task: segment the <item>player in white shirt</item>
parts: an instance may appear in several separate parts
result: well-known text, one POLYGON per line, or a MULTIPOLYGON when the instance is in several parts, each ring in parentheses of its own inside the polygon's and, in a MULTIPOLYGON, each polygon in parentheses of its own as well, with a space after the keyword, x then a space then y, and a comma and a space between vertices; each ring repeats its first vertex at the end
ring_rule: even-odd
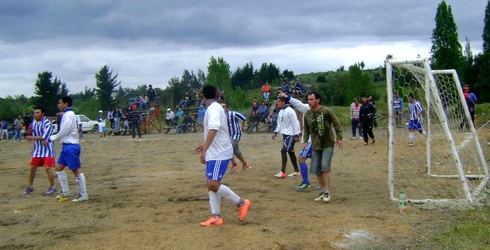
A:
POLYGON ((208 191, 211 214, 210 218, 206 221, 200 223, 201 226, 221 226, 223 223, 220 210, 220 199, 222 197, 238 205, 239 221, 243 221, 246 217, 251 203, 248 199, 243 199, 236 194, 228 187, 221 182, 231 158, 232 158, 233 150, 228 128, 227 120, 225 112, 221 105, 216 102, 217 89, 211 85, 205 85, 202 90, 203 99, 207 107, 204 119, 204 144, 198 146, 194 151, 200 155, 201 163, 206 164, 206 183, 208 191))
POLYGON ((77 183, 79 190, 79 197, 71 201, 78 202, 87 201, 89 198, 87 193, 85 177, 81 170, 80 154, 81 150, 79 143, 78 121, 71 107, 72 105, 72 97, 66 96, 59 100, 58 105, 59 110, 63 113, 58 133, 52 136, 47 140, 44 141, 45 145, 49 142, 59 140, 62 144, 62 149, 58 158, 56 166, 57 175, 61 188, 61 193, 55 197, 61 201, 65 201, 71 196, 68 185, 68 178, 64 168, 67 167, 72 171, 77 179, 77 183))

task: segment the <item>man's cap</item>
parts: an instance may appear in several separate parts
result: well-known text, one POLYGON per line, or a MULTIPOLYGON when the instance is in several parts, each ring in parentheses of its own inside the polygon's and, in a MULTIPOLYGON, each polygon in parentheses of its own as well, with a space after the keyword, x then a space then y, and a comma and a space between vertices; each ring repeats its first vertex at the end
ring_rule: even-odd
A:
POLYGON ((168 107, 167 111, 171 111, 170 107, 169 109, 168 107))
POLYGON ((103 113, 103 111, 101 110, 97 111, 100 113, 103 113))

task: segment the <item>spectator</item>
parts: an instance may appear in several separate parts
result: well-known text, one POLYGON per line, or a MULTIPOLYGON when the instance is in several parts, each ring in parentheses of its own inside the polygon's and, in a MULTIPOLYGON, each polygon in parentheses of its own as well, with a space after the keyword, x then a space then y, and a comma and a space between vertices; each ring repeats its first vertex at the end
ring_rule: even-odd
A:
POLYGON ((113 111, 114 113, 113 109, 109 109, 109 110, 107 114, 107 119, 109 120, 111 129, 114 129, 114 120, 113 111))
POLYGON ((376 113, 377 111, 375 101, 373 99, 372 95, 369 95, 367 98, 368 102, 374 107, 374 112, 372 118, 372 125, 375 127, 379 126, 378 125, 376 119, 376 113))
POLYGON ((32 120, 29 110, 25 110, 24 117, 23 122, 24 120, 24 125, 26 128, 31 124, 32 120))
POLYGON ((252 106, 251 111, 256 111, 257 113, 258 109, 259 105, 260 105, 256 97, 254 97, 252 102, 252 106))
POLYGON ((201 124, 203 121, 206 111, 205 107, 201 105, 198 111, 198 115, 196 123, 199 124, 201 124))
POLYGON ((361 106, 357 97, 355 97, 353 102, 350 106, 350 114, 352 130, 352 139, 355 139, 356 137, 356 132, 358 129, 359 133, 359 138, 362 139, 363 133, 362 127, 360 121, 360 108, 361 106))
POLYGON ((1 119, 3 120, 0 120, 0 140, 3 139, 4 135, 5 135, 5 136, 8 141, 9 137, 8 127, 8 123, 5 119, 1 119))
POLYGON ((193 93, 195 101, 195 106, 198 107, 201 105, 203 104, 200 104, 202 100, 201 101, 200 94, 198 91, 194 90, 193 89, 193 93))
POLYGON ((173 124, 176 125, 177 125, 180 118, 180 117, 184 117, 185 114, 184 114, 183 110, 179 107, 176 108, 178 109, 174 116, 173 120, 173 124))
POLYGON ((476 106, 477 99, 476 95, 474 93, 470 92, 470 88, 467 84, 463 89, 464 91, 464 95, 467 105, 470 115, 471 119, 474 125, 475 104, 476 106))
POLYGON ((166 126, 171 127, 173 126, 172 119, 173 121, 174 115, 173 111, 169 108, 168 107, 166 114, 166 126))
POLYGON ((129 119, 131 122, 131 127, 133 140, 135 137, 136 130, 138 131, 138 135, 141 140, 141 129, 140 125, 142 120, 142 118, 141 114, 137 111, 135 106, 132 106, 133 110, 129 113, 129 119))
POLYGON ((116 108, 115 112, 114 110, 113 113, 114 127, 113 127, 115 131, 119 131, 120 129, 120 127, 121 119, 123 115, 120 109, 116 108))
POLYGON ((304 92, 304 87, 302 83, 298 77, 295 82, 294 89, 293 87, 292 93, 295 98, 298 99, 301 97, 304 92))
POLYGON ((376 110, 374 106, 369 102, 367 96, 363 94, 362 99, 363 104, 360 109, 360 111, 359 115, 363 133, 364 145, 368 145, 368 135, 370 139, 371 138, 372 143, 375 143, 375 138, 372 130, 373 126, 373 118, 376 110))
MULTIPOLYGON (((137 96, 135 101, 138 107, 142 110, 146 110, 147 108, 145 100, 146 99, 142 96, 144 95, 139 95, 141 96, 137 96)), ((132 107, 128 108, 131 109, 131 108, 132 107)))
POLYGON ((98 119, 98 126, 100 138, 101 140, 106 137, 106 133, 107 129, 106 127, 104 115, 102 110, 99 110, 98 119))
POLYGON ((151 110, 154 110, 154 104, 156 95, 156 91, 152 88, 152 85, 149 85, 149 87, 147 91, 147 95, 150 103, 151 110))
POLYGON ((270 116, 270 121, 272 126, 271 129, 273 131, 268 131, 270 132, 275 131, 275 130, 277 126, 277 109, 274 108, 271 113, 270 116))
POLYGON ((264 101, 258 109, 258 111, 257 113, 259 117, 260 122, 266 122, 266 118, 268 117, 269 113, 268 107, 266 102, 264 101))
POLYGON ((194 119, 193 118, 188 115, 190 114, 185 114, 182 123, 176 127, 176 134, 185 133, 189 132, 189 130, 191 127, 192 123, 194 123, 194 119))
POLYGON ((22 140, 22 131, 23 123, 24 123, 20 114, 19 114, 17 119, 15 119, 13 124, 14 132, 14 141, 17 142, 17 139, 20 143, 22 140))
MULTIPOLYGON (((402 126, 403 113, 403 109, 404 105, 403 102, 403 98, 399 97, 399 96, 398 92, 395 92, 393 99, 393 117, 395 120, 396 127, 398 127, 402 126)), ((445 106, 444 102, 443 101, 443 106, 445 106)))
POLYGON ((285 80, 283 80, 281 86, 281 91, 287 95, 291 94, 290 93, 290 87, 289 83, 285 80))
POLYGON ((190 92, 186 91, 183 98, 180 102, 179 105, 181 108, 185 108, 189 106, 190 102, 190 98, 191 98, 189 93, 190 92))
POLYGON ((264 100, 268 101, 271 93, 271 87, 267 80, 262 87, 262 92, 264 100))
POLYGON ((251 115, 249 117, 249 124, 247 129, 247 133, 253 133, 253 129, 255 128, 257 133, 258 131, 258 125, 260 121, 259 117, 254 109, 253 111, 252 109, 251 115))
POLYGON ((123 127, 125 131, 128 131, 130 129, 129 122, 127 117, 124 117, 123 120, 123 127))

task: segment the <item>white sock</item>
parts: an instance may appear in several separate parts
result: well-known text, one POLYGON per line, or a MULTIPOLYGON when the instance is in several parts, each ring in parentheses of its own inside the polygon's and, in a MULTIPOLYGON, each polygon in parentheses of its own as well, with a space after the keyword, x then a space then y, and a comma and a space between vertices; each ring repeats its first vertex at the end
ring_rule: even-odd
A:
POLYGON ((84 197, 88 197, 86 186, 86 181, 83 173, 82 173, 77 176, 77 182, 79 190, 80 196, 84 197))
POLYGON ((425 138, 427 135, 426 131, 423 131, 422 134, 425 138))
POLYGON ((67 194, 69 194, 70 193, 68 185, 68 179, 67 175, 65 171, 57 171, 57 177, 61 187, 61 192, 67 194))
POLYGON ((411 132, 409 134, 409 143, 413 144, 414 140, 414 134, 415 133, 411 132))
POLYGON ((218 194, 225 199, 226 199, 238 205, 243 205, 244 201, 229 188, 226 186, 222 184, 218 190, 217 193, 218 194))
POLYGON ((220 217, 220 204, 221 196, 218 194, 212 191, 208 191, 211 214, 215 217, 220 217))

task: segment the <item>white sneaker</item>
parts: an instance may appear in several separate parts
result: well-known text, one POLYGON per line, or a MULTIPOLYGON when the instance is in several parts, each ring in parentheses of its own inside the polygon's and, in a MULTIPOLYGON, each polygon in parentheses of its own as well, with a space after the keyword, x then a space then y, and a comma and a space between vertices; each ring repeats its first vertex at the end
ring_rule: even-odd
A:
POLYGON ((320 192, 320 196, 314 199, 315 202, 322 201, 323 201, 325 193, 323 191, 321 194, 320 192))
POLYGON ((324 193, 322 201, 325 202, 331 201, 330 200, 331 196, 330 196, 329 192, 325 193, 324 193))
POLYGON ((359 137, 360 140, 363 140, 363 137, 359 137))
POLYGON ((85 197, 80 195, 78 198, 72 200, 72 202, 79 202, 88 201, 89 199, 89 198, 85 196, 85 197))
POLYGON ((290 177, 300 176, 301 174, 298 172, 294 172, 288 175, 290 177))
POLYGON ((279 172, 279 173, 275 175, 275 177, 280 178, 286 178, 286 174, 282 172, 279 172))
POLYGON ((352 137, 352 139, 356 139, 356 137, 352 137))

